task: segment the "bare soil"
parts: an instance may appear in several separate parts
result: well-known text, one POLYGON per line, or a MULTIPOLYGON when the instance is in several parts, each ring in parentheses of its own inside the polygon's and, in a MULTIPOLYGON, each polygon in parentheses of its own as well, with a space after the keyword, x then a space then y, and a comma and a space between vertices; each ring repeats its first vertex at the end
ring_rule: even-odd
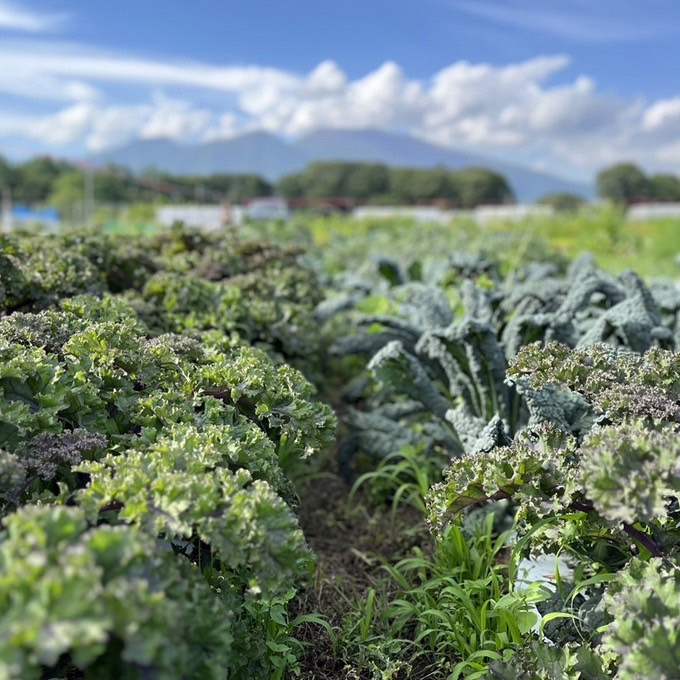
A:
MULTIPOLYGON (((375 588, 383 594, 398 595, 396 583, 392 593, 382 564, 395 562, 409 554, 414 545, 425 549, 431 540, 420 512, 408 507, 400 507, 393 521, 388 507, 375 507, 361 490, 350 500, 350 487, 338 474, 331 477, 320 477, 301 488, 300 522, 305 535, 317 558, 317 569, 306 590, 300 594, 291 614, 316 612, 326 617, 337 631, 358 602, 365 601, 369 588, 375 588)), ((335 650, 326 632, 317 625, 306 624, 296 631, 296 636, 306 644, 306 652, 302 661, 302 680, 373 680, 375 676, 368 669, 357 669, 341 648, 335 650)), ((427 669, 427 660, 423 660, 423 668, 395 674, 393 680, 436 678, 427 669)))

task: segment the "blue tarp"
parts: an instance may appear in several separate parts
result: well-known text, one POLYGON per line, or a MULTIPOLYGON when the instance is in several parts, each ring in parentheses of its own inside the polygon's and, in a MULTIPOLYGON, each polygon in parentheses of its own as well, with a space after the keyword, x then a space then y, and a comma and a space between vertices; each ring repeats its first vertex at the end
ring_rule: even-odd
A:
POLYGON ((52 208, 47 208, 37 209, 22 205, 15 205, 12 210, 12 220, 19 222, 38 222, 55 226, 59 224, 59 215, 56 209, 52 208))

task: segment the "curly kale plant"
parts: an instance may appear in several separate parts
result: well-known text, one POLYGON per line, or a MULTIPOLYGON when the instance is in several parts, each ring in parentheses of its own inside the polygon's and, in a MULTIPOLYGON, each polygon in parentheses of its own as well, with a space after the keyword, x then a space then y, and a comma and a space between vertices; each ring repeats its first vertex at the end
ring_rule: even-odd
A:
MULTIPOLYGON (((620 678, 673 677, 671 669, 677 670, 677 631, 680 624, 680 487, 680 353, 654 348, 640 355, 601 345, 575 350, 553 343, 544 348, 537 344, 522 349, 509 368, 509 377, 526 396, 532 411, 532 400, 545 401, 547 388, 556 399, 580 398, 587 409, 576 430, 560 418, 551 420, 546 413, 506 445, 479 452, 453 462, 442 483, 433 488, 430 498, 430 519, 437 530, 472 506, 500 499, 511 499, 517 510, 519 546, 536 554, 568 552, 590 590, 606 582, 602 609, 606 624, 602 628, 600 668, 620 678)), ((507 667, 528 672, 532 667, 539 677, 558 678, 561 672, 576 672, 595 646, 570 658, 566 649, 559 653, 537 647, 534 653, 522 654, 507 667)), ((600 638, 591 632, 593 644, 600 638)))
POLYGON ((230 623, 237 599, 227 591, 219 596, 206 582, 198 568, 157 543, 149 534, 121 526, 90 526, 80 508, 28 506, 5 519, 5 528, 0 537, 0 678, 27 680, 62 676, 70 665, 85 671, 85 678, 197 678, 223 678, 229 665, 232 636, 230 623))
POLYGON ((118 519, 137 525, 148 533, 162 535, 179 550, 204 566, 210 564, 216 575, 216 586, 226 579, 235 590, 246 588, 271 596, 285 591, 307 556, 305 542, 294 515, 275 489, 283 484, 270 443, 246 423, 236 426, 206 426, 200 430, 192 425, 177 425, 150 445, 127 449, 123 455, 109 455, 98 462, 81 463, 74 470, 90 474, 89 484, 77 495, 77 503, 86 510, 91 521, 96 521, 103 507, 115 512, 118 519), (275 486, 264 480, 269 476, 274 478, 275 486))
POLYGON ((300 264, 300 250, 293 248, 284 248, 261 242, 240 242, 232 235, 199 233, 179 228, 152 238, 137 237, 124 239, 91 231, 27 237, 4 237, 0 243, 0 313, 33 312, 57 306, 61 300, 84 294, 100 297, 106 294, 122 294, 129 299, 151 333, 177 332, 198 335, 207 329, 230 334, 244 342, 261 346, 279 356, 303 363, 322 348, 313 315, 314 308, 322 297, 315 273, 300 264))
POLYGON ((603 638, 603 648, 620 659, 617 676, 622 680, 632 680, 643 677, 670 679, 677 676, 680 665, 680 569, 659 558, 654 558, 648 561, 634 559, 626 570, 619 572, 615 581, 611 583, 605 596, 605 603, 612 620, 603 638))
POLYGON ((197 335, 202 331, 213 330, 237 336, 250 344, 259 345, 289 360, 311 360, 310 354, 318 354, 321 348, 319 335, 313 317, 314 308, 322 299, 319 283, 313 271, 300 263, 300 250, 295 248, 284 248, 259 241, 240 242, 231 234, 211 234, 175 229, 154 238, 151 248, 156 251, 157 273, 146 279, 140 295, 132 291, 128 295, 153 332, 179 332, 197 335))
POLYGON ((231 342, 217 333, 198 339, 170 333, 151 338, 131 306, 117 298, 80 296, 39 314, 14 313, 0 321, 0 506, 8 533, 0 538, 0 599, 0 625, 12 635, 0 637, 0 652, 7 648, 10 666, 0 668, 5 677, 67 677, 74 665, 90 677, 267 677, 291 653, 288 647, 267 647, 285 614, 285 606, 310 557, 293 509, 297 498, 286 472, 332 440, 335 418, 330 409, 316 401, 313 387, 291 366, 274 364, 263 351, 231 342), (257 658, 242 664, 241 652, 250 642, 262 649, 257 658))

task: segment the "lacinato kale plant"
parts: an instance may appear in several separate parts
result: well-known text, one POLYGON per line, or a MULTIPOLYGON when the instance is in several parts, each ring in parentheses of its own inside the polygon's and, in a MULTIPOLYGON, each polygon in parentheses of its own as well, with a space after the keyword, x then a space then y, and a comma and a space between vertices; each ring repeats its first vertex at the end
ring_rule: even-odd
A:
POLYGON ((575 428, 584 414, 584 401, 579 394, 556 396, 550 386, 535 395, 530 387, 505 382, 507 363, 527 343, 557 341, 571 347, 586 347, 600 342, 641 353, 652 347, 673 348, 676 319, 661 311, 659 304, 668 309, 673 295, 666 289, 658 305, 653 294, 632 271, 615 277, 599 272, 587 257, 574 263, 565 277, 561 277, 554 265, 530 265, 510 274, 505 280, 483 259, 477 264, 452 258, 449 270, 439 268, 428 284, 410 281, 395 262, 386 270, 392 287, 380 287, 378 296, 360 298, 355 291, 352 304, 358 311, 342 312, 343 305, 321 311, 324 317, 337 312, 356 323, 359 332, 339 339, 332 349, 337 355, 364 355, 375 383, 357 382, 358 389, 347 390, 351 399, 363 408, 351 411, 347 419, 349 434, 342 443, 341 460, 349 475, 350 461, 359 450, 380 460, 405 445, 419 445, 452 458, 506 441, 527 424, 543 417, 575 428))

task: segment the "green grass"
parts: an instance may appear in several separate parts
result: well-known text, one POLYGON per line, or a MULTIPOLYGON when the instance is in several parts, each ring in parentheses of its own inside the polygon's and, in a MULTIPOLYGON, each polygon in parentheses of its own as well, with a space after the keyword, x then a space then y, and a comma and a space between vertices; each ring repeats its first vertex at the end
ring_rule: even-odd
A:
POLYGON ((393 523, 400 503, 416 508, 425 518, 427 514, 426 497, 432 484, 440 480, 446 461, 441 458, 435 458, 426 455, 422 450, 412 446, 407 446, 393 453, 380 462, 376 469, 360 475, 350 491, 350 500, 353 499, 358 489, 367 484, 370 496, 379 502, 389 499, 391 504, 391 515, 393 523))
POLYGON ((667 218, 642 222, 627 222, 622 211, 612 206, 589 206, 577 212, 558 214, 550 217, 528 218, 519 222, 497 221, 481 227, 468 219, 454 221, 449 225, 417 224, 406 218, 354 220, 350 217, 336 216, 322 218, 302 216, 287 224, 250 224, 241 233, 253 236, 265 236, 276 241, 293 242, 305 245, 323 264, 324 270, 333 274, 350 269, 356 272, 370 269, 372 255, 388 255, 407 261, 440 259, 450 251, 482 252, 499 260, 505 270, 533 259, 556 259, 564 262, 584 252, 593 253, 600 267, 615 274, 633 268, 644 277, 680 277, 680 268, 675 260, 680 252, 680 218, 667 218))
POLYGON ((680 271, 676 258, 680 253, 680 218, 667 218, 643 222, 627 222, 621 212, 611 206, 596 209, 589 208, 573 214, 556 215, 548 219, 528 219, 518 224, 497 223, 489 226, 488 231, 495 236, 506 234, 517 235, 521 239, 522 235, 529 239, 537 237, 544 241, 548 248, 567 257, 572 258, 584 252, 592 252, 601 268, 616 274, 627 269, 634 269, 644 277, 667 277, 678 278, 680 271))
POLYGON ((411 554, 393 564, 383 564, 387 576, 352 601, 338 635, 340 652, 357 670, 370 673, 372 678, 403 678, 407 677, 474 680, 483 677, 494 660, 507 659, 520 647, 536 636, 533 630, 540 618, 531 604, 545 598, 545 593, 536 588, 519 594, 513 591, 505 561, 509 532, 494 533, 493 515, 487 515, 470 536, 457 526, 450 526, 437 541, 430 554, 414 547, 411 554))

